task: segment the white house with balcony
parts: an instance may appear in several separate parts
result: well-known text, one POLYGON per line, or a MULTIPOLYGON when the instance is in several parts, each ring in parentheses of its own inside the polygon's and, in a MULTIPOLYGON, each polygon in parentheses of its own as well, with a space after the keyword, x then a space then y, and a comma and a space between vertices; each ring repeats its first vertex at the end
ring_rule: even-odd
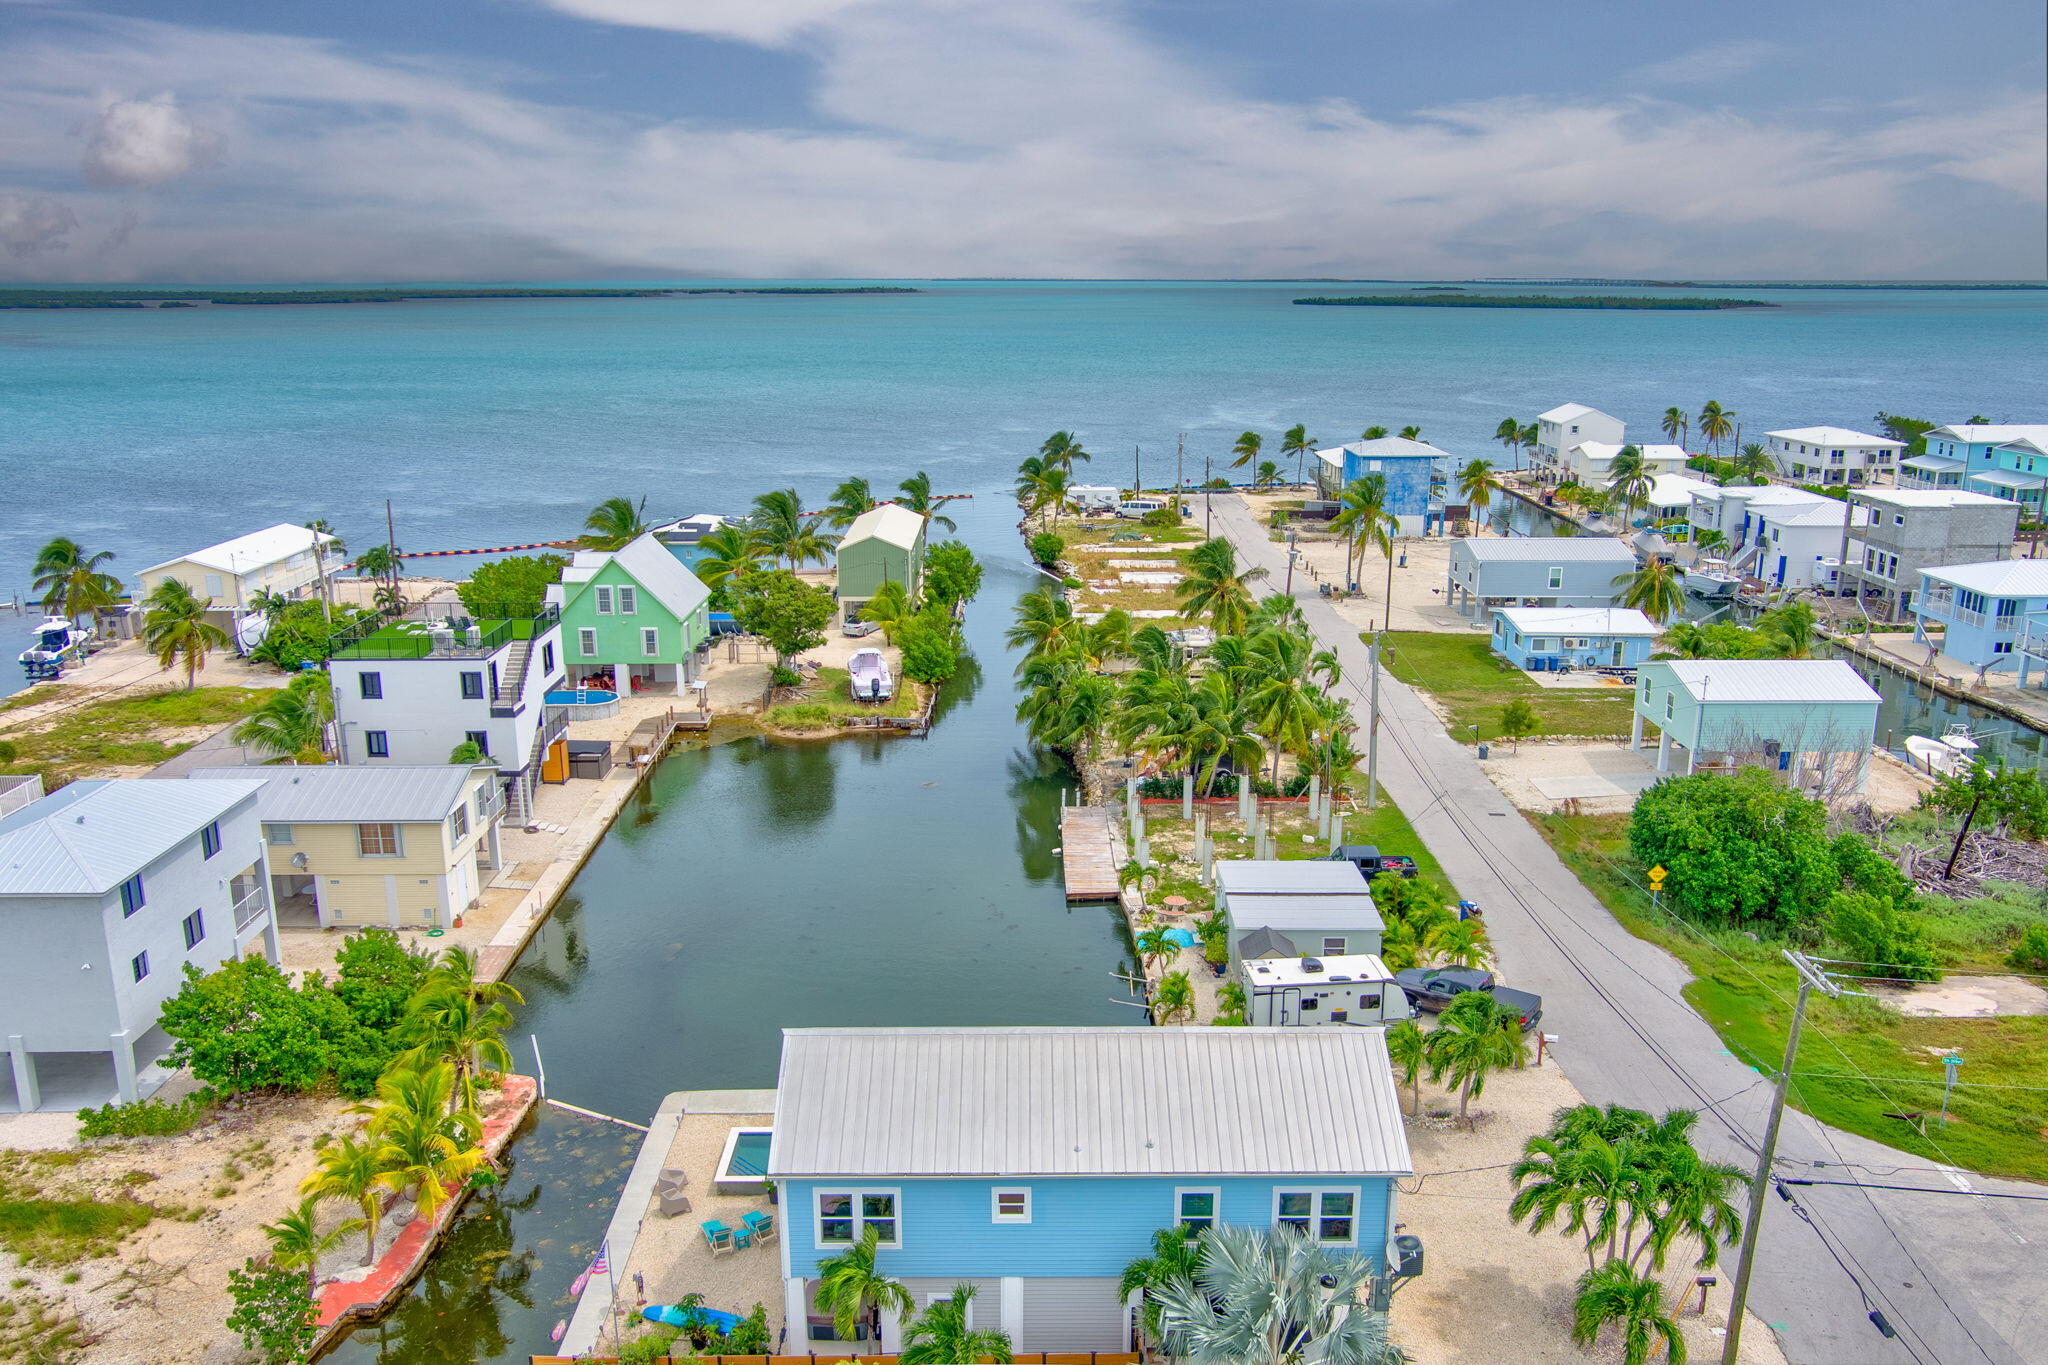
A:
POLYGON ((1824 485, 1862 486, 1893 482, 1905 447, 1903 442, 1843 428, 1820 426, 1767 432, 1765 450, 1781 474, 1796 483, 1824 485))
MULTIPOLYGON (((1586 441, 1565 450, 1561 467, 1565 479, 1605 487, 1612 475, 1613 460, 1627 447, 1620 442, 1586 441)), ((1686 468, 1687 453, 1678 445, 1657 443, 1637 446, 1646 474, 1653 477, 1682 474, 1686 468)))
POLYGON ((211 603, 207 618, 228 633, 244 650, 261 638, 260 626, 250 619, 249 603, 261 592, 296 598, 320 592, 325 581, 341 567, 336 537, 291 524, 279 524, 142 569, 134 586, 138 602, 166 579, 178 579, 198 597, 211 603))
POLYGON ((201 783, 139 778, 74 782, 0 819, 0 1035, 11 1063, 0 1081, 0 1111, 63 1110, 142 1098, 168 1078, 157 1064, 173 1043, 157 1024, 163 1002, 181 989, 186 964, 207 972, 234 958, 257 953, 277 962, 278 954, 257 805, 261 777, 201 783))
POLYGON ((1588 442, 1611 444, 1617 447, 1625 443, 1625 422, 1581 403, 1567 403, 1540 414, 1537 420, 1538 442, 1532 466, 1555 480, 1566 478, 1567 453, 1575 447, 1588 442))

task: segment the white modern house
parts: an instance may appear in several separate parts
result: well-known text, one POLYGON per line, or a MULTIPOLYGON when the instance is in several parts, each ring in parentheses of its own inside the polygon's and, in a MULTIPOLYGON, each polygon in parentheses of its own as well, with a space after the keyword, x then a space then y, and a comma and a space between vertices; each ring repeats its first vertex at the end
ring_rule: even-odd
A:
POLYGON ((337 538, 296 525, 279 524, 142 569, 133 588, 138 602, 166 579, 178 579, 197 596, 211 603, 208 619, 228 632, 242 650, 261 639, 260 626, 248 620, 250 600, 263 591, 294 598, 319 592, 324 581, 341 568, 337 538))
POLYGON ((1683 749, 1686 775, 1701 767, 1760 766, 1783 774, 1793 786, 1840 795, 1864 789, 1880 697, 1853 668, 1839 660, 1650 660, 1639 666, 1630 748, 1641 749, 1645 723, 1658 727, 1657 771, 1670 772, 1674 766, 1673 748, 1683 749))
POLYGON ((157 1024, 162 1003, 181 988, 185 964, 209 971, 230 959, 254 953, 278 960, 257 805, 262 778, 210 782, 134 779, 74 782, 0 820, 0 1032, 11 1066, 0 1082, 0 1110, 68 1109, 138 1099, 166 1078, 154 1064, 172 1045, 157 1024))
MULTIPOLYGON (((1586 441, 1565 450, 1561 466, 1565 479, 1604 487, 1612 476, 1612 462, 1627 447, 1620 442, 1586 441)), ((1683 474, 1688 457, 1682 447, 1671 444, 1645 444, 1636 448, 1650 477, 1683 474)))
MULTIPOLYGON (((1864 526, 1868 514, 1829 497, 1811 503, 1771 502, 1754 509, 1749 538, 1732 557, 1740 569, 1774 585, 1792 589, 1813 588, 1830 594, 1839 588, 1843 533, 1846 525, 1864 526)), ((1861 548, 1851 531, 1851 553, 1861 548)))
POLYGON ((1820 426, 1766 432, 1765 450, 1781 474, 1797 483, 1855 486, 1892 482, 1905 447, 1903 442, 1843 428, 1820 426))
POLYGON ((1585 442, 1607 443, 1618 447, 1625 443, 1625 422, 1584 404, 1574 402, 1565 404, 1538 415, 1538 442, 1533 466, 1555 479, 1564 479, 1567 453, 1585 442))

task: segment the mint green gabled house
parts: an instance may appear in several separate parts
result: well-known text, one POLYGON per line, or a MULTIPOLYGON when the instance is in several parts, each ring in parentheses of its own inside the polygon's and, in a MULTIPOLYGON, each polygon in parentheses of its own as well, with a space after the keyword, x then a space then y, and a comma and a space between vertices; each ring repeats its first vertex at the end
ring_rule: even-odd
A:
POLYGON ((1630 748, 1641 749, 1646 725, 1658 728, 1657 772, 1669 773, 1674 765, 1673 747, 1684 750, 1684 773, 1690 775, 1701 767, 1760 766, 1780 773, 1789 786, 1837 795, 1864 790, 1881 698, 1845 661, 1810 660, 1647 660, 1639 665, 1630 748))
POLYGON ((900 582, 913 601, 921 589, 926 539, 924 518, 897 504, 883 503, 862 514, 850 524, 837 549, 837 592, 843 620, 853 621, 886 581, 900 582))
POLYGON ((673 694, 695 678, 709 640, 708 589, 651 533, 616 551, 576 551, 560 582, 548 588, 548 601, 560 608, 564 659, 568 687, 673 694))

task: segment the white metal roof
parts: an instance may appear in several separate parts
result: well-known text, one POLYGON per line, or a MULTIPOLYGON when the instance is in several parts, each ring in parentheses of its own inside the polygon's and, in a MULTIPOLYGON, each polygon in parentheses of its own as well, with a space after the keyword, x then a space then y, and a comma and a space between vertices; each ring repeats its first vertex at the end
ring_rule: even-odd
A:
POLYGON ((94 895, 106 893, 259 792, 261 779, 195 784, 182 781, 129 778, 74 782, 0 820, 0 895, 94 895))
POLYGON ((1999 444, 2023 439, 2048 444, 2048 424, 1954 424, 1935 428, 1928 433, 1929 437, 1940 436, 1969 443, 1990 443, 1999 444))
MULTIPOLYGON (((1635 448, 1646 463, 1668 462, 1675 461, 1682 465, 1689 457, 1682 447, 1674 444, 1655 443, 1651 444, 1637 444, 1635 448)), ((1627 446, 1621 442, 1585 441, 1571 448, 1592 460, 1611 461, 1627 446)))
POLYGON ((1968 475, 1969 482, 2016 489, 2030 489, 2039 488, 2048 483, 2048 476, 2011 470, 1992 469, 1968 475))
POLYGON ((400 765, 384 766, 302 765, 257 768, 211 767, 197 769, 186 775, 193 779, 260 779, 265 782, 257 804, 261 820, 275 823, 412 823, 439 822, 464 801, 464 789, 476 770, 468 765, 400 765))
POLYGON ((1932 567, 1922 570, 1923 575, 1969 590, 2000 597, 2048 597, 2048 560, 2013 559, 2009 560, 1932 567))
POLYGON ((1384 922, 1368 892, 1349 894, 1280 894, 1230 893, 1226 912, 1233 931, 1241 933, 1261 928, 1288 933, 1333 933, 1376 932, 1384 930, 1384 922))
POLYGON ((1715 501, 1724 501, 1733 497, 1751 508, 1775 505, 1834 503, 1838 500, 1791 485, 1710 486, 1700 491, 1699 495, 1715 501))
POLYGON ((1090 1028, 921 1028, 784 1030, 769 1174, 776 1177, 1222 1175, 1382 1175, 1410 1173, 1411 1165, 1385 1044, 1379 1029, 1189 1028, 1090 1028))
POLYGON ((1655 637, 1661 628, 1640 610, 1618 608, 1495 608, 1493 612, 1521 631, 1540 634, 1552 634, 1655 637))
POLYGON ((1588 415, 1599 416, 1611 421, 1617 420, 1599 410, 1583 404, 1573 402, 1564 404, 1540 414, 1537 420, 1563 423, 1588 415))
MULTIPOLYGON (((1760 519, 1782 527, 1845 526, 1848 522, 1849 508, 1845 502, 1824 497, 1815 503, 1786 503, 1766 504, 1756 509, 1760 519)), ((1855 523, 1861 527, 1867 520, 1867 511, 1855 523)))
POLYGON ((1905 459, 1901 463, 1907 467, 1943 472, 1962 468, 1966 462, 1960 459, 1934 455, 1921 455, 1905 459))
POLYGON ((913 548, 924 527, 924 520, 916 513, 895 503, 883 503, 862 514, 849 525, 841 542, 841 549, 864 539, 878 539, 907 550, 913 548))
POLYGON ((1322 859, 1279 860, 1244 859, 1218 861, 1215 865, 1217 885, 1228 897, 1242 894, 1295 895, 1369 894, 1369 887, 1361 870, 1348 860, 1322 859))
POLYGON ((1937 507, 1967 505, 2016 505, 1988 495, 1954 489, 1886 489, 1876 490, 1856 489, 1853 495, 1859 499, 1878 504, 1900 507, 1937 507))
POLYGON ((1658 507, 1678 507, 1687 505, 1695 494, 1715 486, 1704 480, 1677 473, 1664 473, 1652 476, 1649 504, 1658 507))
MULTIPOLYGON (((302 526, 285 523, 276 525, 145 568, 141 573, 151 573, 189 562, 220 571, 241 575, 311 550, 316 534, 302 526)), ((323 533, 319 538, 324 542, 334 542, 337 538, 323 533)))
POLYGON ((1766 432, 1766 435, 1781 440, 1820 446, 1855 447, 1898 450, 1905 448, 1905 443, 1883 437, 1828 425, 1766 432))
POLYGON ((1450 459, 1449 453, 1422 441, 1398 436, 1389 436, 1367 441, 1349 442, 1329 450, 1317 452, 1319 456, 1340 459, 1344 451, 1363 458, 1436 458, 1450 459))
POLYGON ((651 528, 654 534, 669 533, 687 530, 711 531, 722 528, 727 520, 723 515, 711 513, 699 513, 666 522, 651 528))
MULTIPOLYGON (((561 575, 563 586, 586 584, 608 564, 615 563, 676 618, 683 619, 709 598, 709 589, 651 532, 640 536, 617 551, 578 550, 561 575)), ((558 595, 550 593, 550 600, 558 600, 558 595)))
POLYGON ((1635 562, 1634 552, 1621 539, 1605 536, 1468 538, 1454 542, 1454 549, 1463 550, 1479 561, 1560 563, 1565 562, 1635 562))
POLYGON ((1676 683, 1697 701, 1709 704, 1794 702, 1868 702, 1874 706, 1881 698, 1849 665, 1839 660, 1670 660, 1645 663, 1643 670, 1668 669, 1676 683))
POLYGON ((1368 953, 1307 958, 1264 958, 1247 960, 1242 964, 1247 978, 1256 985, 1276 986, 1328 984, 1334 982, 1393 982, 1393 973, 1380 957, 1368 953), (1303 964, 1311 960, 1319 963, 1319 971, 1308 971, 1303 964))

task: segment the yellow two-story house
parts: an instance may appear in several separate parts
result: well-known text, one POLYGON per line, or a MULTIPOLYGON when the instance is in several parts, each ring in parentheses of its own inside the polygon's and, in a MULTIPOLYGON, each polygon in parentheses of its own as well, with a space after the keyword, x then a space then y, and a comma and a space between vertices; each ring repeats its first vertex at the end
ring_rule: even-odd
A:
POLYGON ((280 928, 446 928, 479 903, 490 871, 500 866, 499 825, 504 803, 490 765, 310 766, 198 769, 194 779, 261 776, 266 780, 257 802, 272 880, 272 895, 280 928))

